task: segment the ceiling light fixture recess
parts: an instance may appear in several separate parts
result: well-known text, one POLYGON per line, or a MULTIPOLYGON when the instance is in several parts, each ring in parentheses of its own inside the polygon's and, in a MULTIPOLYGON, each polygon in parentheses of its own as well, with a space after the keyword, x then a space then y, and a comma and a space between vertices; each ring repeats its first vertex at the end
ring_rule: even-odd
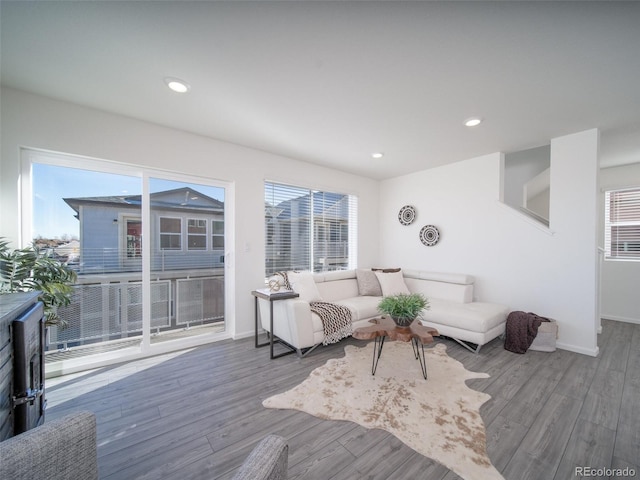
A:
POLYGON ((468 119, 464 121, 465 126, 470 127, 474 127, 478 125, 482 122, 482 119, 477 117, 473 117, 468 119))
POLYGON ((189 92, 191 88, 188 83, 180 79, 172 77, 166 77, 164 80, 167 86, 173 91, 179 93, 185 93, 189 92))
POLYGON ((383 158, 384 154, 380 152, 376 152, 371 154, 372 158, 377 159, 383 158))

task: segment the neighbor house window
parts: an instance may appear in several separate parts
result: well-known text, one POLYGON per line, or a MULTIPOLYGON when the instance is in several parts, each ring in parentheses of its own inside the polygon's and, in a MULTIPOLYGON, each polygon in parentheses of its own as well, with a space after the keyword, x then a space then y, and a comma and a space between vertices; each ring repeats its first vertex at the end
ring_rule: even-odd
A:
POLYGON ((181 243, 182 237, 182 223, 180 218, 160 217, 160 246, 161 250, 180 250, 182 247, 181 243))
POLYGON ((188 219, 188 223, 187 240, 188 250, 206 250, 207 228, 207 221, 204 219, 188 219))
POLYGON ((308 270, 316 272, 355 268, 357 260, 357 197, 346 194, 318 191, 300 187, 269 182, 265 182, 265 210, 266 276, 282 270, 308 270))
POLYGON ((126 219, 126 254, 127 258, 141 258, 142 254, 142 222, 138 219, 126 219))
POLYGON ((626 189, 605 191, 605 258, 614 259, 627 259, 640 260, 640 187, 626 189))
POLYGON ((224 220, 212 220, 212 249, 224 249, 224 220))

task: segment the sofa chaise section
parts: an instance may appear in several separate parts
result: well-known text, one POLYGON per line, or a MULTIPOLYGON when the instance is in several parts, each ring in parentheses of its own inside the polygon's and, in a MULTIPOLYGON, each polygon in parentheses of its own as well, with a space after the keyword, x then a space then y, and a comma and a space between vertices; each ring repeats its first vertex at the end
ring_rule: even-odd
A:
POLYGON ((467 348, 477 353, 483 345, 497 337, 504 334, 507 316, 509 311, 507 306, 495 303, 473 301, 475 278, 469 275, 433 272, 405 271, 404 278, 410 291, 422 293, 429 299, 430 308, 422 312, 422 323, 426 326, 436 328, 441 336, 446 336, 451 338, 467 348))

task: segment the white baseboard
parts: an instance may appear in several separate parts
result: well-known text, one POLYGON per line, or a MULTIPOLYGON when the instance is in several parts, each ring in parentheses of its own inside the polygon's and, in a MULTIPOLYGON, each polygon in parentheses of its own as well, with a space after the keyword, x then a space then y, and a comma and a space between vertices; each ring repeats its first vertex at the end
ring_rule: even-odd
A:
POLYGON ((569 351, 586 355, 594 357, 597 357, 599 353, 599 347, 596 346, 594 349, 589 349, 570 344, 566 344, 561 342, 557 342, 556 346, 560 349, 569 351))
POLYGON ((252 331, 237 333, 232 337, 234 341, 235 340, 243 339, 245 338, 252 337, 255 335, 255 331, 254 330, 250 330, 252 331))
POLYGON ((619 316, 602 314, 600 318, 610 320, 616 321, 623 322, 627 323, 640 324, 640 319, 636 318, 623 317, 619 316))

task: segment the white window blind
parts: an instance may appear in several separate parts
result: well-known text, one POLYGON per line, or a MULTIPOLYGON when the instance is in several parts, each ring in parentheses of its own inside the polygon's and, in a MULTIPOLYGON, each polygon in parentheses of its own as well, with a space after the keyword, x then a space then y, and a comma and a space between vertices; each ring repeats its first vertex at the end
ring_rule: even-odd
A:
POLYGON ((640 260, 640 187, 627 189, 609 191, 605 191, 605 258, 618 259, 631 259, 640 260))
POLYGON ((278 271, 289 270, 308 270, 318 272, 354 268, 357 262, 357 196, 312 190, 294 186, 269 182, 265 182, 265 211, 266 275, 269 276, 278 271))

